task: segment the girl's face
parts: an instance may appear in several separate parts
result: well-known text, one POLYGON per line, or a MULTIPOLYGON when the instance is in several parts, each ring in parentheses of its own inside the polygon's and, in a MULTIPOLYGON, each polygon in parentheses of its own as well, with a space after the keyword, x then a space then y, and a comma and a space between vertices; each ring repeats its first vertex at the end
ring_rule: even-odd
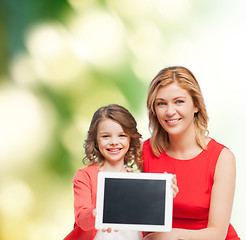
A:
POLYGON ((188 91, 182 88, 176 83, 171 83, 171 84, 160 88, 157 93, 155 100, 154 106, 158 121, 165 130, 168 133, 169 137, 185 133, 186 134, 191 132, 189 131, 194 131, 194 113, 198 112, 198 108, 194 106, 192 99, 188 91))
POLYGON ((129 135, 125 133, 120 124, 110 119, 105 119, 101 121, 100 121, 98 125, 97 132, 97 141, 100 153, 102 154, 106 161, 110 162, 112 164, 124 163, 124 157, 127 152, 129 148, 130 142, 130 137, 129 135))

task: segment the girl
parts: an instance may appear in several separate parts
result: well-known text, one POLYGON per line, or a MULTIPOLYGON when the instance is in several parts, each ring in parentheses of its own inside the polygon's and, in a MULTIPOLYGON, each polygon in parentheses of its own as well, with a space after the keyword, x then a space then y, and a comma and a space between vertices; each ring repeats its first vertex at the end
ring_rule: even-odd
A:
MULTIPOLYGON (((128 110, 118 105, 112 104, 101 108, 96 111, 93 117, 89 128, 88 135, 84 145, 86 155, 83 162, 89 166, 78 170, 73 179, 74 189, 74 198, 75 220, 74 229, 64 240, 74 240, 79 239, 83 240, 102 239, 113 239, 138 240, 142 239, 143 235, 141 232, 135 231, 121 231, 113 232, 109 229, 102 231, 97 231, 95 228, 95 215, 97 184, 97 176, 100 171, 105 171, 128 172, 127 167, 133 167, 135 164, 140 170, 142 166, 141 151, 140 140, 141 136, 138 132, 136 126, 137 125, 135 120, 128 110)), ((173 182, 174 196, 177 193, 176 178, 174 178, 173 182)))
POLYGON ((187 69, 183 67, 170 67, 160 71, 150 84, 147 101, 147 105, 149 113, 149 124, 152 131, 151 138, 143 143, 144 172, 163 172, 165 171, 176 174, 179 181, 179 195, 174 199, 173 214, 173 231, 166 233, 153 233, 148 235, 144 240, 176 240, 180 239, 195 240, 230 240, 236 240, 240 239, 230 223, 230 219, 233 202, 235 186, 235 160, 234 156, 230 150, 224 146, 208 136, 207 124, 208 118, 204 102, 200 88, 196 79, 192 73, 187 69))

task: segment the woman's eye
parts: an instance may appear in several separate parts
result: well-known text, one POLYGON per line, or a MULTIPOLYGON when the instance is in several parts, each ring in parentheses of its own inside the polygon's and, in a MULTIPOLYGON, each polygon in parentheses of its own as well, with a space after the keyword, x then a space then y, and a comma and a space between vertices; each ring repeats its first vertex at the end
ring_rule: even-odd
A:
POLYGON ((185 102, 182 100, 177 100, 176 102, 177 104, 181 104, 185 102))
POLYGON ((156 106, 161 106, 165 105, 165 102, 158 102, 157 101, 156 106))

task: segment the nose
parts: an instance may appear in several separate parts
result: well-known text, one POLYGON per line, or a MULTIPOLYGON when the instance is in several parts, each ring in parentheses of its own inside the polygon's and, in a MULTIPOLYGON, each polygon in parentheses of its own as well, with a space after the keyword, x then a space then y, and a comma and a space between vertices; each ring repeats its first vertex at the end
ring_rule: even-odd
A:
POLYGON ((118 138, 116 137, 111 137, 110 142, 111 145, 117 145, 118 143, 118 138))
POLYGON ((173 116, 175 113, 176 112, 175 107, 173 104, 168 104, 166 110, 166 115, 169 116, 173 116))

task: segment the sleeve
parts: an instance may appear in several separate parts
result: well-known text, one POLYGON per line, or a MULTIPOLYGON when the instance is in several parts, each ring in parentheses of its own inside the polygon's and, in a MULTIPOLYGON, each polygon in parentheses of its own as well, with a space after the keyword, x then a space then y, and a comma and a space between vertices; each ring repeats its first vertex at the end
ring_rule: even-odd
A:
POLYGON ((93 205, 92 192, 92 186, 91 181, 92 181, 88 174, 84 171, 78 170, 73 179, 74 197, 74 207, 75 219, 76 223, 82 230, 87 231, 88 231, 94 228, 95 224, 95 217, 93 217, 92 212, 92 210, 96 207, 93 205))

